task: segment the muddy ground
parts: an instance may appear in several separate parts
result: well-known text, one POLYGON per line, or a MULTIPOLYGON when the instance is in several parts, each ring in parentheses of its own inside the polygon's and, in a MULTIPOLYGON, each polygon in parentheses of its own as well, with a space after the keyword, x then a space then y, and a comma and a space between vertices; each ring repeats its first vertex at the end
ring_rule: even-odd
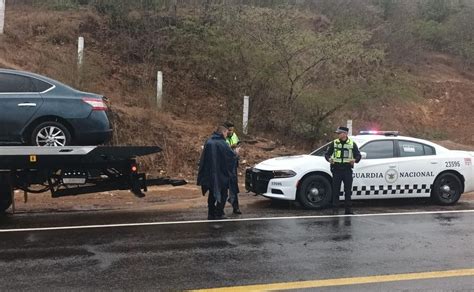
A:
MULTIPOLYGON (((163 215, 163 219, 170 220, 197 220, 206 218, 207 206, 206 198, 201 195, 200 189, 192 182, 186 186, 176 187, 163 186, 150 188, 145 198, 137 198, 131 193, 127 191, 118 191, 84 195, 77 197, 51 198, 49 193, 37 195, 33 194, 29 195, 27 203, 24 202, 24 196, 22 192, 15 192, 15 213, 26 215, 30 214, 34 215, 59 213, 127 211, 136 212, 155 212, 163 215)), ((463 194, 458 203, 453 206, 439 206, 424 198, 414 199, 366 200, 354 201, 354 208, 357 214, 374 213, 421 211, 474 209, 474 193, 463 194)), ((296 202, 273 202, 269 199, 249 193, 240 193, 242 215, 238 216, 244 218, 257 217, 301 215, 322 215, 329 214, 331 210, 305 210, 296 202)), ((232 214, 232 207, 227 203, 226 210, 227 215, 232 218, 237 216, 232 214)), ((10 214, 13 209, 9 209, 10 214)))

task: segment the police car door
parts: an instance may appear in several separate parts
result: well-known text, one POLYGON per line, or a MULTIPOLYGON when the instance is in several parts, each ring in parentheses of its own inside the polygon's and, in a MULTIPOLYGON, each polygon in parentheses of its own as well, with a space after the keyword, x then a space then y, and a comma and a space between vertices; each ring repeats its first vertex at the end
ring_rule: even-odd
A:
POLYGON ((396 187, 398 172, 395 155, 396 156, 394 139, 382 139, 367 142, 359 148, 363 156, 362 160, 354 167, 353 193, 352 194, 354 199, 362 199, 385 198, 396 197, 397 190, 396 187))
POLYGON ((397 183, 401 185, 401 193, 406 197, 430 197, 431 185, 439 171, 439 164, 436 160, 435 149, 428 145, 412 141, 402 140, 396 141, 398 154, 399 158, 397 158, 398 170, 399 171, 397 183))

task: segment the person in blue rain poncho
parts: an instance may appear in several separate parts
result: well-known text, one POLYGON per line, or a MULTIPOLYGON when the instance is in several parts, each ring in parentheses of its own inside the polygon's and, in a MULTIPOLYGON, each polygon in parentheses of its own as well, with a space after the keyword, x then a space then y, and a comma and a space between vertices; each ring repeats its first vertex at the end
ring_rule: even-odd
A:
POLYGON ((197 180, 197 185, 201 186, 203 196, 208 192, 208 220, 221 219, 225 219, 224 214, 224 209, 231 181, 235 179, 235 169, 237 161, 237 155, 226 142, 226 138, 228 134, 228 129, 224 126, 219 126, 216 130, 206 142, 203 148, 199 164, 199 168, 197 180))

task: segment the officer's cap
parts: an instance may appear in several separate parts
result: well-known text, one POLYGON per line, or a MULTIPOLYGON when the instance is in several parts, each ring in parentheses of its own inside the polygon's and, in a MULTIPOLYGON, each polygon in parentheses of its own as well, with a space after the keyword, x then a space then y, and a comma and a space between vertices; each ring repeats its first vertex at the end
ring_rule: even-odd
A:
POLYGON ((346 135, 349 131, 350 130, 346 127, 341 126, 334 132, 337 133, 346 133, 346 135))

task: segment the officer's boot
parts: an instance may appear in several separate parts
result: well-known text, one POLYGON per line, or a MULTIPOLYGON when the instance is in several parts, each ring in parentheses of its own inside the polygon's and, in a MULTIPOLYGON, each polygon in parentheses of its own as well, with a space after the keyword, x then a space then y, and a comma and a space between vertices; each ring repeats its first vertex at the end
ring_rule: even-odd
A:
POLYGON ((331 210, 332 215, 338 215, 339 213, 339 209, 338 211, 339 205, 339 200, 333 200, 331 206, 332 209, 331 210))
POLYGON ((352 210, 352 206, 351 202, 345 202, 345 214, 348 215, 352 215, 355 213, 352 210))

